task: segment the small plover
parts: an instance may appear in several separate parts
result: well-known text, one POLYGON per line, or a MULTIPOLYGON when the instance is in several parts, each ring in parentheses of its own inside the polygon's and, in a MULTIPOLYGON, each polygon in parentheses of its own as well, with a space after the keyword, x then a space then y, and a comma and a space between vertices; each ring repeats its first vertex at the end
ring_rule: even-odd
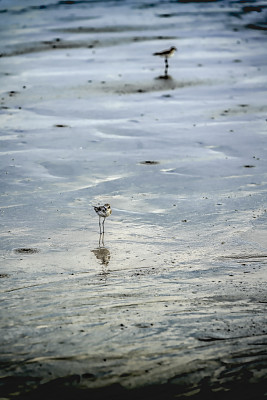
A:
POLYGON ((108 204, 106 204, 102 206, 93 206, 96 213, 98 214, 99 218, 99 222, 100 234, 104 234, 104 225, 105 219, 111 215, 112 211, 110 205, 110 204, 106 203, 108 204), (103 229, 101 232, 101 218, 103 218, 102 227, 103 225, 103 229))
POLYGON ((172 46, 170 49, 164 50, 160 52, 156 52, 152 54, 155 56, 158 56, 164 58, 165 60, 165 77, 167 77, 168 69, 168 58, 172 57, 177 49, 175 46, 172 46))

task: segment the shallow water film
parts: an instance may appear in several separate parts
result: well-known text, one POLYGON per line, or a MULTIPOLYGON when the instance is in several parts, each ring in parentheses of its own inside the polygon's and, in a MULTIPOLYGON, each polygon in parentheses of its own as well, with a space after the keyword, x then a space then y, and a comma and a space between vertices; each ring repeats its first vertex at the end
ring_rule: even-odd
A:
POLYGON ((0 0, 0 69, 1 89, 0 112, 1 224, 0 399, 191 399, 234 399, 261 400, 267 396, 267 295, 266 291, 267 265, 267 119, 266 54, 267 2, 251 1, 78 1, 0 0), (112 212, 105 220, 104 233, 100 235, 103 225, 93 207, 110 203, 112 212), (172 57, 152 55, 173 47, 177 48, 172 57))

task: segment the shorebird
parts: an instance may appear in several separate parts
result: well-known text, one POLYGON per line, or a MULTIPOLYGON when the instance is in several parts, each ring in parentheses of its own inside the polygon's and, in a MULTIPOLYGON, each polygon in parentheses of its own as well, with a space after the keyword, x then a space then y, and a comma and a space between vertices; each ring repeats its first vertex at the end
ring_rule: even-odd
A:
POLYGON ((170 49, 164 50, 160 52, 156 52, 152 54, 155 56, 158 56, 164 58, 165 60, 165 77, 167 77, 168 69, 168 58, 172 57, 177 49, 175 46, 172 46, 170 49))
POLYGON ((110 204, 106 203, 108 204, 106 204, 102 206, 93 206, 95 211, 98 215, 99 217, 99 221, 100 235, 103 234, 104 234, 104 225, 105 219, 111 215, 112 211, 110 205, 110 204), (103 225, 103 229, 101 232, 101 218, 103 218, 102 227, 103 225))

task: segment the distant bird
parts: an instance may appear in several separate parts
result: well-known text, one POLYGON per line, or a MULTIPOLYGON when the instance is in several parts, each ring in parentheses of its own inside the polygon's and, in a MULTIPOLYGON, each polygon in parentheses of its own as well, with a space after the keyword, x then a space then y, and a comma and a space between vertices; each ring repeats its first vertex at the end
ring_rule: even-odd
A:
POLYGON ((112 211, 110 205, 110 204, 106 203, 108 204, 106 204, 102 206, 94 206, 94 209, 96 213, 97 213, 99 217, 99 221, 100 235, 103 234, 104 234, 104 225, 105 219, 111 215, 112 211), (101 232, 101 218, 103 218, 102 227, 103 225, 103 229, 101 232))
POLYGON ((155 56, 158 56, 164 58, 165 60, 165 77, 167 77, 168 71, 168 58, 172 57, 177 49, 175 46, 172 46, 170 49, 164 50, 160 52, 156 52, 152 54, 155 56))

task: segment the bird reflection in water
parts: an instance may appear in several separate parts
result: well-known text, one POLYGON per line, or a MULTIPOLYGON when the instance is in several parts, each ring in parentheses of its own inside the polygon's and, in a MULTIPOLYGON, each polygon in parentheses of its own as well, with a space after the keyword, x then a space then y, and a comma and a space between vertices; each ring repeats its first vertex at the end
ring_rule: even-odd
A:
POLYGON ((104 234, 102 233, 99 238, 99 247, 95 249, 91 250, 94 254, 95 255, 97 260, 99 261, 102 266, 102 272, 100 273, 101 279, 102 281, 102 278, 106 279, 109 274, 109 272, 107 268, 111 258, 110 251, 106 248, 104 246, 104 234), (101 248, 101 244, 102 242, 103 246, 101 248))
POLYGON ((110 252, 107 248, 98 246, 100 247, 92 250, 91 250, 99 261, 100 261, 100 264, 106 267, 108 266, 109 262, 111 257, 110 252))

